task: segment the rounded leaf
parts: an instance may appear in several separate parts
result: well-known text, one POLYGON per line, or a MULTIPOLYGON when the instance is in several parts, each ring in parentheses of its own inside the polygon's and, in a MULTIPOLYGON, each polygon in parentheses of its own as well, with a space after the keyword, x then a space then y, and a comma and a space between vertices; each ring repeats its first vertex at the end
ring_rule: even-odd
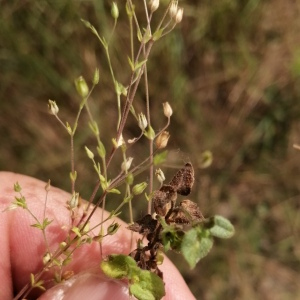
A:
POLYGON ((213 245, 213 240, 211 236, 206 234, 202 231, 200 231, 200 228, 195 227, 185 233, 184 237, 181 244, 181 251, 186 260, 192 269, 193 268, 195 267, 199 260, 206 256, 211 249, 213 245))
POLYGON ((136 279, 133 284, 130 285, 129 290, 130 288, 130 293, 140 300, 157 300, 162 299, 162 298, 165 294, 164 283, 162 279, 157 275, 149 271, 142 270, 136 278, 136 279))
POLYGON ((135 260, 131 257, 127 255, 117 254, 111 254, 113 255, 109 255, 107 259, 102 261, 101 263, 101 267, 106 276, 116 279, 129 278, 129 280, 132 276, 132 274, 139 271, 139 269, 136 264, 135 260))
POLYGON ((220 238, 227 239, 225 238, 230 238, 234 235, 235 231, 234 227, 229 220, 221 216, 217 215, 213 217, 213 225, 209 230, 209 231, 213 237, 214 236, 220 238))

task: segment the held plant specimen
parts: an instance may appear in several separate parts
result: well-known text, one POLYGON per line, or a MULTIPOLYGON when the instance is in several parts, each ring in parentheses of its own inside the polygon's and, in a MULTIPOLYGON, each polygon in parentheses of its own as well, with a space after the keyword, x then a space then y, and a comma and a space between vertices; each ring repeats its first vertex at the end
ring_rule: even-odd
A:
MULTIPOLYGON (((46 215, 40 220, 34 216, 26 199, 22 193, 22 187, 16 182, 14 189, 17 195, 8 209, 22 208, 32 215, 35 223, 31 225, 42 232, 45 243, 45 252, 43 258, 43 268, 38 272, 30 275, 30 282, 16 295, 14 299, 25 299, 33 289, 45 289, 44 275, 50 271, 53 276, 53 283, 61 282, 73 276, 72 271, 65 272, 65 268, 69 265, 76 250, 85 244, 98 243, 100 250, 99 260, 102 271, 109 277, 127 282, 130 294, 139 299, 161 299, 165 294, 163 274, 158 267, 163 263, 163 252, 173 250, 181 253, 192 269, 212 248, 214 237, 229 238, 234 234, 234 229, 230 222, 221 216, 216 216, 209 218, 204 217, 195 201, 188 199, 177 201, 178 196, 188 196, 191 192, 194 182, 194 169, 192 163, 186 163, 168 183, 164 183, 165 177, 161 169, 154 170, 155 166, 162 164, 166 158, 167 152, 164 150, 167 146, 170 136, 168 129, 173 111, 169 102, 163 103, 163 112, 167 124, 157 131, 152 124, 151 115, 147 64, 151 63, 150 55, 153 45, 170 33, 183 18, 183 9, 178 6, 178 1, 164 1, 164 6, 159 0, 137 1, 127 0, 125 6, 130 32, 130 54, 128 55, 129 81, 125 84, 118 81, 110 55, 110 44, 117 25, 120 13, 116 3, 112 2, 111 13, 114 23, 110 37, 103 37, 89 21, 82 20, 83 24, 95 35, 104 50, 109 68, 116 99, 116 109, 117 113, 115 134, 111 138, 111 145, 104 143, 100 133, 99 122, 95 117, 88 101, 93 90, 100 80, 100 72, 97 67, 94 73, 91 88, 82 75, 75 80, 75 87, 80 98, 80 104, 74 123, 63 121, 59 116, 59 108, 55 100, 48 101, 49 111, 58 121, 70 136, 71 168, 70 172, 71 188, 71 196, 66 205, 70 214, 70 224, 66 236, 54 251, 48 246, 47 231, 52 222, 46 215), (93 166, 97 183, 87 203, 82 201, 76 185, 77 175, 74 157, 74 143, 81 114, 85 110, 89 119, 89 128, 97 143, 95 148, 85 146, 85 151, 93 166), (140 234, 138 239, 132 238, 132 251, 126 255, 112 254, 105 256, 101 250, 106 238, 115 234, 121 226, 113 219, 128 205, 130 222, 127 228, 129 236, 134 232, 140 234), (102 212, 102 219, 97 221, 97 225, 90 226, 98 206, 105 210, 109 195, 121 199, 121 203, 106 218, 102 212), (133 220, 133 201, 136 196, 145 194, 147 209, 145 216, 137 220, 133 220), (140 132, 138 136, 125 140, 125 131, 129 114, 133 117, 140 132), (148 149, 141 162, 135 163, 134 148, 138 143, 147 143, 148 149), (142 107, 141 103, 137 104, 138 98, 136 94, 144 80, 145 111, 137 113, 137 107, 142 107), (148 182, 137 182, 138 174, 148 170, 148 182), (120 172, 110 178, 113 173, 111 165, 114 160, 120 164, 120 172), (151 21, 156 13, 162 16, 156 24, 151 21), (161 186, 157 189, 154 188, 154 178, 155 174, 161 186), (141 7, 144 15, 144 23, 140 15, 141 7), (96 199, 98 190, 102 191, 100 197, 96 199), (124 189, 119 188, 124 184, 124 189)), ((47 196, 51 191, 49 182, 46 187, 45 208, 47 204, 47 196)))

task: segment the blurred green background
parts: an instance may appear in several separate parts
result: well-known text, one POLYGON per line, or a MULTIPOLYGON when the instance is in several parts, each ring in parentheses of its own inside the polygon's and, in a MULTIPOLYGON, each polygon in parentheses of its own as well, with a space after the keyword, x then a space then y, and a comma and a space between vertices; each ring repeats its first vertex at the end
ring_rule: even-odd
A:
MULTIPOLYGON (((154 46, 148 66, 153 124, 156 130, 164 126, 165 119, 162 112, 162 102, 169 101, 174 111, 170 125, 169 165, 183 165, 187 160, 195 164, 196 184, 190 198, 199 204, 205 216, 220 214, 230 219, 236 227, 236 235, 230 240, 217 241, 211 253, 192 270, 174 253, 169 255, 178 266, 197 299, 300 299, 300 226, 299 207, 300 151, 293 148, 293 144, 300 142, 300 2, 281 0, 227 0, 197 1, 179 1, 184 8, 184 20, 175 31, 154 46), (201 153, 206 150, 211 150, 215 159, 208 169, 201 169, 201 153)), ((75 78, 82 74, 90 84, 95 67, 100 67, 100 82, 91 98, 91 106, 99 124, 103 141, 109 150, 116 126, 116 102, 103 50, 94 36, 80 21, 80 17, 89 20, 105 37, 110 34, 113 22, 110 16, 110 2, 98 0, 22 1, 7 0, 0 3, 0 132, 1 146, 0 169, 27 174, 43 180, 51 179, 53 185, 70 190, 69 176, 70 166, 69 138, 55 118, 47 113, 47 99, 57 100, 61 119, 73 123, 80 102, 73 83, 75 78)), ((92 166, 83 149, 84 145, 94 146, 87 124, 87 116, 83 113, 75 145, 78 188, 83 197, 88 198, 97 179, 92 166)), ((117 79, 126 85, 130 75, 127 60, 129 53, 128 28, 123 1, 118 1, 120 16, 116 34, 112 39, 111 55, 117 79)), ((131 118, 125 133, 126 138, 132 138, 140 132, 131 118)), ((144 159, 147 147, 140 144, 132 154, 136 161, 144 159)), ((144 111, 144 93, 142 89, 137 93, 137 112, 144 111)), ((141 216, 147 209, 142 200, 135 204, 135 216, 141 216)), ((176 170, 162 165, 168 180, 176 170)), ((147 180, 147 174, 141 174, 141 180, 147 180)), ((119 161, 112 167, 119 168, 119 161)))

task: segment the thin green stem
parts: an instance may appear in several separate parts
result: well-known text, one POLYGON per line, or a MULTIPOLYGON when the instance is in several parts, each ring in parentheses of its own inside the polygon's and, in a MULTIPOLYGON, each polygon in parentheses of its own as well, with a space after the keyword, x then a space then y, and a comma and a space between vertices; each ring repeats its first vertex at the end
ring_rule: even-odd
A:
MULTIPOLYGON (((72 133, 70 136, 70 150, 71 154, 70 152, 71 158, 71 171, 73 175, 75 171, 75 162, 74 145, 74 136, 72 133)), ((71 180, 71 193, 72 195, 75 191, 75 180, 71 180)))
MULTIPOLYGON (((145 85, 146 101, 146 107, 147 121, 150 128, 151 125, 151 119, 150 106, 149 87, 148 76, 147 69, 147 65, 145 65, 144 72, 145 85)), ((153 188, 153 176, 154 172, 153 159, 153 140, 149 138, 149 157, 150 161, 149 174, 149 184, 148 186, 149 194, 152 192, 153 188)), ((147 210, 148 214, 151 214, 152 206, 152 202, 150 198, 148 202, 148 206, 147 210)))

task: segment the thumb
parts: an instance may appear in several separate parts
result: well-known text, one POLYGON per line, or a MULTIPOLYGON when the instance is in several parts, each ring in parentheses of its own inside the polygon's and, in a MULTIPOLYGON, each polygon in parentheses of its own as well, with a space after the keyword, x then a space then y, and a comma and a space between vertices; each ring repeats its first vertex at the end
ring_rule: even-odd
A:
POLYGON ((62 283, 57 285, 50 289, 39 298, 41 300, 51 300, 55 299, 74 300, 80 300, 84 299, 95 300, 105 300, 109 299, 128 300, 129 298, 129 294, 128 289, 126 284, 120 281, 116 281, 108 279, 103 274, 90 273, 81 273, 62 283))

